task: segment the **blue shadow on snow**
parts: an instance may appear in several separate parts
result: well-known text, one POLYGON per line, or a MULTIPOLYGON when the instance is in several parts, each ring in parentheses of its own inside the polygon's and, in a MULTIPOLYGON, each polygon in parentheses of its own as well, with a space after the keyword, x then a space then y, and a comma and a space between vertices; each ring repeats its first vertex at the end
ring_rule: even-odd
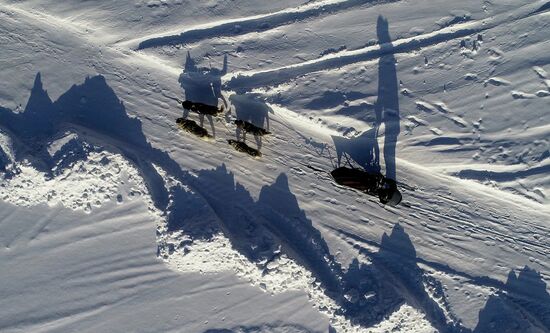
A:
MULTIPOLYGON (((377 34, 382 56, 378 60, 378 97, 374 108, 366 104, 341 111, 348 113, 359 113, 358 109, 362 109, 368 112, 374 111, 374 117, 369 115, 367 119, 373 119, 372 128, 361 135, 350 139, 343 137, 333 136, 339 166, 341 164, 342 156, 346 156, 346 162, 351 165, 350 159, 368 172, 380 172, 380 151, 378 143, 379 131, 382 126, 384 127, 384 146, 383 153, 385 165, 385 177, 390 179, 397 180, 396 171, 396 159, 395 159, 397 139, 400 132, 400 117, 398 87, 398 83, 395 57, 393 53, 394 48, 391 39, 387 20, 379 15, 377 23, 377 34)), ((331 94, 326 97, 340 98, 331 94)))
MULTIPOLYGON (((221 231, 228 237, 235 248, 262 269, 268 269, 267 264, 284 253, 310 270, 326 291, 327 295, 339 304, 342 314, 355 323, 367 327, 380 322, 405 302, 425 313, 428 320, 441 332, 470 332, 457 322, 446 323, 443 309, 425 291, 424 284, 430 285, 433 292, 446 304, 440 283, 426 276, 417 264, 420 260, 409 237, 401 226, 395 225, 390 235, 384 234, 377 253, 369 253, 373 263, 364 266, 356 260, 345 270, 337 262, 321 234, 300 208, 297 198, 291 193, 286 174, 280 174, 274 184, 262 187, 258 200, 254 200, 246 188, 235 181, 234 175, 223 165, 211 170, 200 170, 195 177, 188 174, 166 153, 151 146, 143 133, 139 119, 129 117, 124 106, 102 76, 87 78, 82 85, 74 85, 53 103, 41 84, 41 75, 37 74, 28 104, 23 112, 17 113, 0 107, 0 126, 14 142, 15 159, 19 161, 25 159, 38 168, 52 175, 60 168, 66 168, 76 161, 82 159, 93 149, 105 149, 120 153, 135 165, 143 177, 157 207, 166 212, 170 230, 182 230, 194 238, 208 238, 221 231), (72 140, 52 156, 48 151, 48 144, 68 132, 82 134, 85 141, 72 140), (193 193, 178 186, 166 188, 164 179, 159 174, 153 164, 158 166, 183 183, 191 186, 193 193), (215 219, 205 220, 202 210, 211 210, 215 219), (109 140, 98 140, 101 144, 87 145, 86 140, 94 141, 104 136, 109 140)), ((486 306, 480 313, 480 320, 475 332, 494 332, 536 326, 548 329, 549 324, 550 300, 545 284, 539 274, 527 267, 516 276, 512 271, 506 285, 506 292, 491 297, 486 306), (509 320, 498 313, 521 314, 528 314, 529 321, 509 320)))

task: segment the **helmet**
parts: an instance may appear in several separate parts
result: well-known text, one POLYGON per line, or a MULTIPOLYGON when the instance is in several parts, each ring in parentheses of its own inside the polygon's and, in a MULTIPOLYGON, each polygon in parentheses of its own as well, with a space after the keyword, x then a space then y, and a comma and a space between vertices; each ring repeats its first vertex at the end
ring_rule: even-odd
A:
POLYGON ((395 189, 385 204, 392 206, 396 206, 397 205, 401 202, 402 198, 402 196, 400 192, 396 189, 395 189))
POLYGON ((391 179, 384 178, 378 192, 379 199, 383 204, 387 204, 391 206, 395 206, 399 204, 402 200, 402 196, 398 189, 395 181, 391 179))

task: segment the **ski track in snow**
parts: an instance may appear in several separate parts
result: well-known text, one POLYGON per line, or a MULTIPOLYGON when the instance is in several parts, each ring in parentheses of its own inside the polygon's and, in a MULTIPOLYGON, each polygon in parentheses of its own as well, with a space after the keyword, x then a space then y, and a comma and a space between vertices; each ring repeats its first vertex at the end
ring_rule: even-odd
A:
MULTIPOLYGON (((3 182, 2 200, 21 206, 35 206, 48 201, 54 208, 30 227, 5 240, 5 247, 16 249, 24 245, 39 242, 60 210, 56 203, 72 209, 103 214, 103 205, 109 206, 119 191, 125 191, 125 197, 139 193, 132 210, 142 201, 148 204, 148 213, 121 215, 128 223, 143 224, 157 220, 159 254, 172 269, 186 271, 217 272, 234 269, 238 276, 271 293, 304 290, 314 306, 329 316, 333 327, 339 331, 361 331, 365 328, 355 322, 359 318, 368 322, 374 332, 391 328, 402 331, 428 332, 434 327, 442 332, 465 331, 449 305, 452 292, 429 276, 440 274, 463 284, 480 287, 489 305, 492 298, 519 309, 529 324, 544 330, 548 321, 514 283, 516 268, 521 285, 534 276, 528 268, 506 266, 506 257, 498 259, 502 250, 509 256, 524 257, 548 271, 550 229, 539 220, 547 215, 547 209, 521 217, 528 207, 541 208, 521 197, 510 207, 503 207, 516 199, 455 178, 443 175, 432 178, 441 185, 428 188, 403 189, 406 198, 401 209, 388 208, 382 213, 377 213, 378 204, 371 200, 358 199, 355 191, 331 186, 324 174, 308 172, 300 164, 307 150, 308 163, 325 166, 329 159, 302 142, 307 128, 294 129, 281 115, 272 119, 272 127, 290 135, 291 139, 274 137, 265 145, 277 143, 287 158, 277 158, 273 149, 262 160, 273 167, 257 197, 238 181, 254 175, 253 161, 236 161, 238 154, 223 148, 219 154, 200 152, 203 159, 225 156, 230 169, 208 168, 186 171, 171 155, 151 146, 148 140, 137 144, 99 133, 88 123, 74 123, 76 133, 90 131, 78 145, 111 143, 109 160, 115 160, 130 177, 112 171, 109 164, 100 167, 97 174, 86 171, 76 180, 79 184, 103 173, 107 183, 125 184, 112 189, 105 185, 90 185, 92 195, 83 199, 78 197, 70 177, 78 173, 79 161, 64 168, 69 174, 48 179, 28 165, 21 165, 14 177, 3 182), (374 291, 396 293, 396 306, 381 309, 382 317, 374 320, 341 311, 351 311, 361 301, 353 300, 362 284, 356 286, 338 285, 341 290, 326 292, 331 280, 344 280, 352 265, 346 269, 332 255, 333 247, 324 242, 324 229, 332 230, 325 236, 340 238, 336 242, 363 256, 359 270, 366 270, 370 279, 388 279, 396 284, 391 288, 374 291), (197 221, 197 226, 213 227, 211 238, 170 230, 170 213, 177 219, 197 221), (294 199, 297 205, 296 216, 287 217, 262 198, 262 193, 276 192, 272 199, 294 199), (355 203, 345 209, 352 211, 374 210, 365 226, 347 222, 342 216, 342 204, 355 203), (189 217, 187 212, 177 212, 178 196, 202 206, 205 212, 189 217), (307 190, 301 183, 314 185, 310 193, 314 201, 326 196, 326 201, 316 206, 292 194, 307 190), (232 229, 232 221, 251 221, 249 225, 262 231, 259 236, 232 229), (393 228, 391 234, 387 229, 379 243, 369 229, 377 223, 393 228), (412 254, 402 249, 391 242, 392 236, 406 238, 412 247, 412 254), (313 243, 301 247, 288 235, 301 234, 312 237, 313 243), (334 222, 309 217, 316 207, 335 218, 334 222), (268 255, 240 248, 244 245, 268 246, 268 255), (484 266, 484 271, 499 271, 492 276, 476 275, 476 265, 484 266), (488 255, 472 245, 472 238, 483 243, 488 255), (404 260, 402 264, 386 263, 393 254, 404 260), (289 170, 282 183, 274 171, 289 170), (486 207, 475 203, 479 197, 490 201, 486 207), (441 253, 430 253, 429 247, 440 247, 441 253), (503 278, 509 271, 514 277, 503 282, 503 278), (473 255, 481 260, 465 264, 473 255), (465 189, 463 193, 451 189, 455 186, 465 189), (50 188, 61 192, 51 197, 50 188), (526 281, 520 280, 521 274, 530 275, 526 281), (208 179, 217 179, 221 184, 209 183, 208 179), (229 209, 224 200, 237 206, 229 209), (484 257, 491 257, 492 262, 484 263, 484 257), (521 221, 522 230, 518 230, 517 221, 521 221), (264 245, 261 236, 270 239, 264 245), (455 258, 448 265, 445 258, 455 258), (101 192, 102 198, 92 196, 101 192)), ((517 21, 547 11, 548 4, 541 1, 520 8, 516 12, 477 22, 462 23, 427 34, 353 51, 344 51, 315 60, 263 72, 233 73, 223 78, 227 89, 238 91, 281 84, 303 75, 378 59, 388 54, 404 53, 488 30, 505 22, 517 21)), ((137 263, 134 268, 126 262, 133 257, 99 257, 64 273, 75 288, 95 283, 110 284, 123 289, 144 288, 169 279, 164 270, 137 263), (107 258, 110 268, 102 272, 101 266, 107 258), (120 263, 121 272, 112 269, 120 263)), ((239 35, 256 31, 258 22, 268 19, 269 29, 360 5, 371 2, 355 1, 340 1, 295 10, 295 15, 288 14, 289 10, 188 31, 176 36, 158 37, 141 42, 140 48, 195 41, 220 36, 229 26, 240 25, 239 35)), ((7 327, 37 328, 46 323, 53 329, 58 325, 65 326, 105 312, 133 297, 129 294, 120 299, 66 310, 60 316, 30 317, 26 319, 1 322, 7 327)), ((521 171, 503 172, 462 169, 455 176, 466 179, 501 181, 546 173, 546 165, 521 171)), ((419 100, 415 103, 420 111, 443 116, 462 128, 470 125, 443 103, 419 100)), ((63 246, 73 246, 65 241, 71 235, 85 230, 90 233, 73 244, 104 236, 102 231, 90 232, 86 226, 60 235, 48 235, 52 252, 63 246)), ((411 183, 427 185, 420 180, 428 175, 428 170, 407 161, 397 161, 411 183)), ((231 331, 307 331, 300 327, 267 325, 258 327, 230 326, 231 331)), ((155 59, 150 55, 120 50, 120 44, 108 48, 119 57, 128 56, 137 59, 155 59)), ((495 76, 485 80, 486 84, 498 87, 511 84, 506 80, 495 76)), ((460 139, 439 137, 432 145, 460 143, 460 139)), ((511 93, 515 99, 545 97, 516 91, 511 93)), ((92 166, 105 156, 94 157, 92 152, 83 168, 92 166)), ((534 72, 542 79, 548 78, 543 68, 533 67, 534 72)), ((172 76, 180 71, 163 64, 162 69, 172 76)), ((307 118, 299 118, 297 127, 309 125, 307 118)), ((52 153, 64 147, 70 139, 56 147, 52 141, 52 153)), ((163 126, 163 118, 149 121, 156 126, 163 126)), ((430 124, 419 118, 410 118, 419 125, 430 124)), ((119 215, 114 215, 105 225, 112 225, 119 215)), ((202 142, 201 150, 207 150, 212 146, 202 142)), ((6 157, 13 161, 14 157, 7 151, 6 157)), ((163 109, 150 99, 146 102, 163 109)), ((3 142, 2 151, 9 150, 3 142)))
MULTIPOLYGON (((335 13, 339 11, 351 10, 355 7, 393 2, 399 0, 336 0, 316 2, 296 8, 286 9, 276 13, 232 20, 228 22, 217 22, 203 28, 196 28, 181 33, 177 35, 153 37, 140 42, 137 48, 139 50, 167 45, 182 44, 188 44, 209 38, 215 38, 223 36, 230 36, 241 35, 254 32, 259 32, 289 24, 335 13)), ((133 43, 131 41, 124 44, 133 43)))
MULTIPOLYGON (((486 19, 480 22, 470 22, 444 28, 438 31, 401 40, 396 40, 388 44, 384 44, 351 51, 344 51, 318 59, 298 64, 271 70, 239 73, 232 73, 227 79, 227 88, 234 90, 247 90, 253 88, 265 86, 274 86, 300 76, 313 72, 338 68, 379 58, 386 54, 407 53, 413 50, 431 46, 478 33, 495 27, 505 22, 518 21, 531 16, 541 14, 541 9, 546 2, 540 1, 534 5, 530 4, 514 13, 486 19)), ((489 81, 501 84, 501 81, 494 79, 489 81)))

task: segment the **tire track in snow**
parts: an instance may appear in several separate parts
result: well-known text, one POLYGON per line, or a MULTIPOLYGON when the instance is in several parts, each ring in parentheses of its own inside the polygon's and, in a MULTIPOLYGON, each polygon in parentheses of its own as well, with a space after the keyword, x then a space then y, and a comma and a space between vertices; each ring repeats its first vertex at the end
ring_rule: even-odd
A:
POLYGON ((102 313, 109 310, 114 304, 101 303, 89 306, 84 306, 76 307, 68 311, 64 311, 53 315, 34 315, 30 313, 23 313, 20 318, 22 319, 5 322, 0 326, 0 330, 7 329, 14 327, 28 332, 32 331, 36 332, 45 327, 52 329, 58 328, 95 316, 97 316, 102 313))
POLYGON ((550 171, 550 165, 545 165, 514 171, 497 171, 487 170, 465 169, 455 173, 454 175, 460 178, 481 181, 488 181, 488 180, 500 182, 506 182, 524 178, 531 176, 535 176, 539 175, 548 174, 550 171))
POLYGON ((149 38, 142 41, 138 45, 137 50, 158 47, 166 45, 185 44, 196 42, 206 39, 224 36, 232 36, 241 35, 253 32, 263 31, 321 16, 325 16, 357 7, 365 5, 376 5, 386 3, 400 1, 398 0, 332 0, 319 3, 310 4, 283 10, 273 13, 231 20, 227 20, 210 24, 205 27, 195 28, 188 30, 176 35, 162 36, 149 38))
POLYGON ((464 23, 448 27, 429 33, 407 38, 403 38, 379 45, 369 46, 355 50, 346 50, 316 59, 292 65, 260 71, 238 72, 224 76, 226 89, 233 90, 238 92, 247 91, 257 87, 274 86, 288 81, 294 78, 315 72, 338 68, 353 64, 377 59, 388 54, 405 53, 425 47, 429 47, 488 30, 508 22, 518 21, 550 10, 550 3, 545 0, 522 6, 514 12, 497 15, 483 20, 464 23))
POLYGON ((131 268, 141 267, 146 268, 150 264, 143 264, 138 260, 150 253, 149 249, 145 250, 133 251, 129 253, 121 253, 109 256, 109 257, 98 256, 88 260, 84 263, 79 263, 78 265, 74 265, 65 273, 68 280, 78 279, 92 275, 97 276, 114 270, 110 267, 115 267, 116 271, 131 268))
POLYGON ((35 314, 30 312, 21 314, 21 319, 17 319, 1 323, 0 331, 6 328, 16 327, 28 332, 37 332, 45 327, 58 329, 89 318, 98 316, 105 312, 127 303, 137 297, 139 288, 146 289, 150 289, 156 285, 172 281, 174 277, 168 276, 164 273, 151 277, 147 277, 141 280, 131 281, 133 283, 123 283, 118 285, 112 284, 113 288, 126 291, 123 293, 113 297, 112 289, 107 289, 94 295, 95 300, 89 304, 79 305, 84 301, 88 301, 91 295, 84 295, 83 297, 75 299, 70 299, 70 304, 55 313, 47 314, 35 314))
POLYGON ((53 221, 55 217, 61 209, 62 208, 58 206, 53 210, 47 214, 47 215, 40 219, 34 227, 30 230, 28 236, 27 234, 28 240, 29 241, 31 241, 37 238, 42 232, 46 230, 49 223, 53 221))
POLYGON ((27 243, 35 239, 41 233, 45 230, 48 224, 52 222, 54 217, 58 214, 62 207, 58 207, 53 209, 47 214, 39 219, 34 226, 33 226, 28 230, 23 230, 16 235, 11 241, 6 244, 6 247, 13 247, 20 243, 27 243))
MULTIPOLYGON (((462 209, 455 205, 453 213, 441 213, 436 206, 429 205, 428 207, 414 205, 414 210, 425 216, 436 217, 455 223, 455 226, 460 229, 469 232, 486 240, 500 240, 510 246, 519 245, 530 248, 530 251, 535 252, 543 253, 549 249, 545 244, 525 238, 515 234, 512 230, 517 227, 512 223, 513 219, 508 217, 502 216, 492 218, 488 216, 484 219, 488 224, 473 223, 480 218, 469 218, 459 217, 463 214, 473 214, 467 210, 470 207, 462 207, 462 209)), ((549 231, 535 224, 530 224, 529 229, 537 233, 544 234, 549 231)), ((419 196, 422 193, 412 193, 411 195, 423 202, 427 202, 419 196)))

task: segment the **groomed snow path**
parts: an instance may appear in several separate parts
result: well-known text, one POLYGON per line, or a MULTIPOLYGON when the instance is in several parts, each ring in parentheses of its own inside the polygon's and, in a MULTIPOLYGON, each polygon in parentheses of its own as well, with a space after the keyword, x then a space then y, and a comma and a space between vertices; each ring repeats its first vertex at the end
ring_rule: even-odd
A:
POLYGON ((62 1, 50 0, 0 1, 0 332, 302 332, 550 332, 550 5, 549 1, 337 0, 301 1, 208 0, 62 1), (404 200, 397 208, 381 205, 377 199, 337 185, 326 172, 344 164, 378 171, 397 180, 404 200), (225 105, 226 115, 215 120, 188 115, 215 136, 204 141, 177 128, 175 121, 184 112, 174 98, 225 105), (261 148, 263 157, 255 159, 234 150, 226 141, 240 135, 231 121, 238 117, 273 132, 260 141, 248 133, 247 144, 261 148))

